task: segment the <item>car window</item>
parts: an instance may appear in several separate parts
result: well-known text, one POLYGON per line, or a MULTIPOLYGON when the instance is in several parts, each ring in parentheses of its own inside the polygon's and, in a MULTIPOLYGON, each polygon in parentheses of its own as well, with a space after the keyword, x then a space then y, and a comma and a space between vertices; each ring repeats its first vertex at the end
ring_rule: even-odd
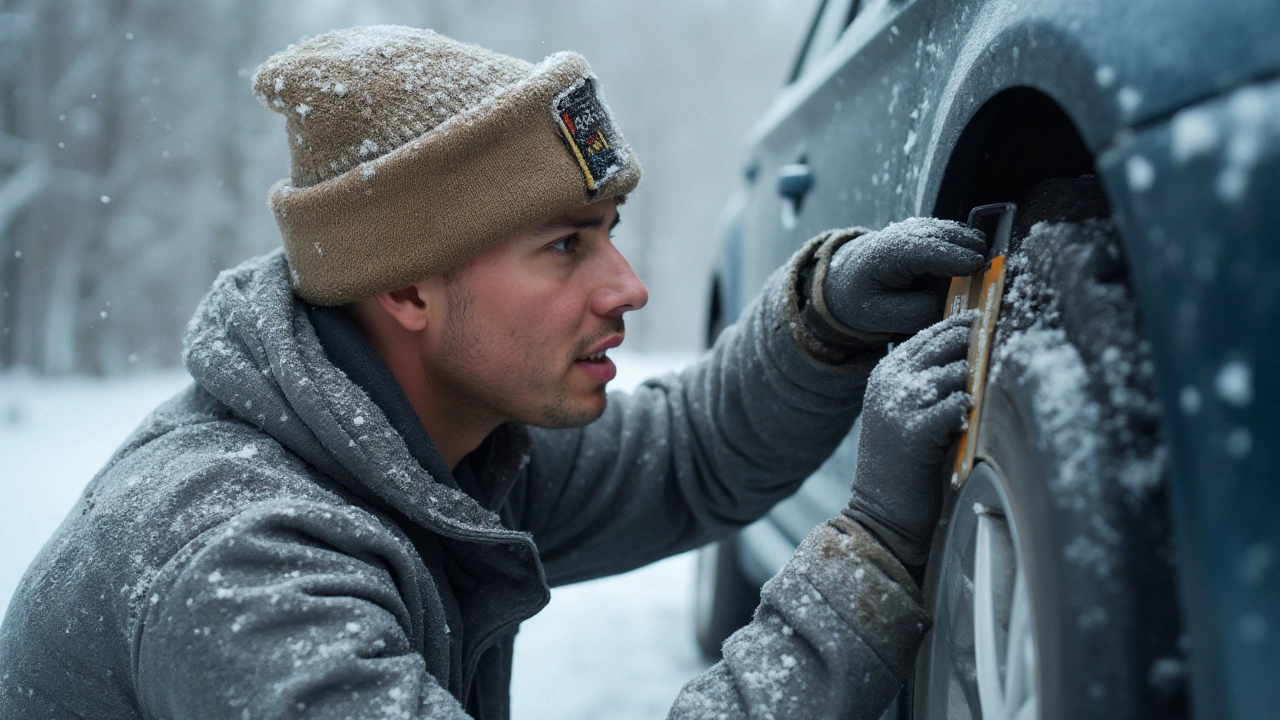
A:
POLYGON ((807 73, 809 69, 818 64, 834 44, 855 16, 861 3, 857 0, 823 0, 814 18, 801 53, 793 70, 790 80, 792 82, 807 73))

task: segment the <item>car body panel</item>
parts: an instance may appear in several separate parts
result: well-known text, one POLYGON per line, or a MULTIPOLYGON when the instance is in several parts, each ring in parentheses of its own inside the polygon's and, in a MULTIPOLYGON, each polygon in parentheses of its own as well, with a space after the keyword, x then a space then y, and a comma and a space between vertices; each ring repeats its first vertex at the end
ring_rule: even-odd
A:
MULTIPOLYGON (((959 139, 993 97, 1027 88, 1056 102, 1094 157, 1123 234, 1136 297, 1151 343, 1169 448, 1181 587, 1191 648, 1195 717, 1261 718, 1280 705, 1280 590, 1280 435, 1277 384, 1267 371, 1280 365, 1280 238, 1280 144, 1275 137, 1280 56, 1280 3, 1269 0, 1206 3, 1189 0, 1157 1, 869 0, 823 58, 807 58, 802 75, 782 92, 755 130, 748 178, 725 226, 734 228, 718 268, 724 316, 731 321, 758 292, 766 277, 809 237, 829 227, 861 225, 875 228, 906 216, 936 214, 959 139), (777 172, 804 156, 815 181, 789 228, 784 224, 777 172), (1238 374, 1218 378, 1238 361, 1251 367, 1251 398, 1241 405, 1238 374), (1189 387, 1199 394, 1198 412, 1185 412, 1189 387), (1248 121, 1250 134, 1224 134, 1248 121), (1222 130, 1213 146, 1205 127, 1222 130), (1232 400, 1223 400, 1217 385, 1223 381, 1232 400), (1234 201, 1222 201, 1223 182, 1234 201)), ((856 431, 793 498, 776 507, 766 521, 792 541, 842 506, 856 455, 856 431)))
POLYGON ((1280 353, 1280 80, 1246 87, 1180 111, 1171 120, 1144 131, 1100 158, 1099 167, 1112 191, 1116 216, 1126 237, 1136 291, 1144 300, 1144 321, 1153 351, 1168 447, 1181 586, 1185 602, 1198 717, 1273 718, 1280 699, 1280 501, 1280 384, 1274 379, 1280 353))
POLYGON ((1280 72, 1280 4, 1266 0, 1208 3, 1191 0, 1146 0, 1075 2, 1064 0, 967 2, 963 0, 938 0, 929 34, 924 38, 926 85, 946 121, 939 126, 956 136, 975 109, 1002 89, 1018 86, 1034 87, 1058 101, 1070 116, 1088 146, 1096 151, 1109 144, 1120 129, 1158 120, 1182 106, 1256 78, 1280 72))

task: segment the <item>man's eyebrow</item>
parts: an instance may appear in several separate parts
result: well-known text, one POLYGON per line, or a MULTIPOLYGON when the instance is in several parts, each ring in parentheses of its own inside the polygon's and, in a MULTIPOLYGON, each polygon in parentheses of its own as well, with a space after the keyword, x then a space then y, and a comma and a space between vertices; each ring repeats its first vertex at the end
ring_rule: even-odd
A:
MULTIPOLYGON (((568 221, 555 222, 542 226, 533 231, 533 235, 540 237, 571 229, 586 229, 597 228, 603 225, 605 216, 602 214, 568 221)), ((621 219, 620 214, 615 214, 615 218, 610 225, 610 229, 617 226, 621 219)))

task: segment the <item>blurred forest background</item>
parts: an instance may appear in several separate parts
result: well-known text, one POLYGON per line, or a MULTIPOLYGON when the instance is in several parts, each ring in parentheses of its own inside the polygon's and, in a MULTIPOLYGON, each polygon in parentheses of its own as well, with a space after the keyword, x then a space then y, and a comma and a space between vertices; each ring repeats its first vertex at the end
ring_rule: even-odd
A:
POLYGON ((592 62, 617 121, 645 165, 645 179, 624 210, 617 242, 651 290, 651 304, 631 320, 628 349, 653 351, 692 350, 700 344, 720 209, 739 182, 747 135, 785 80, 817 0, 311 0, 0 0, 0 368, 26 367, 43 374, 115 375, 179 364, 180 338, 186 322, 218 271, 280 245, 265 197, 270 184, 289 173, 283 118, 257 105, 248 80, 261 60, 303 37, 350 25, 394 23, 433 28, 451 36, 534 61, 560 49, 578 50, 592 62))

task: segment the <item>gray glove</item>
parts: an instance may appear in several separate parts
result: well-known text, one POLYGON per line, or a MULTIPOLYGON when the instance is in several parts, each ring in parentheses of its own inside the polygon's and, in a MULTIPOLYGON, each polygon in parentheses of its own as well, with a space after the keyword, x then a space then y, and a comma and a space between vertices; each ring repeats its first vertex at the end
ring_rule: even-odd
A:
MULTIPOLYGON (((973 274, 985 264, 986 240, 981 232, 956 222, 931 218, 911 218, 850 239, 838 247, 825 267, 820 265, 814 277, 811 295, 815 310, 829 326, 845 335, 869 343, 885 343, 900 340, 941 319, 947 286, 939 279, 973 274)), ((856 236, 857 230, 836 232, 856 236)), ((837 233, 833 244, 841 241, 837 233)))
POLYGON ((892 350, 874 369, 869 380, 862 413, 856 469, 848 508, 842 512, 874 533, 909 570, 918 570, 927 558, 931 536, 938 519, 944 482, 942 465, 957 432, 961 429, 972 400, 966 390, 969 369, 966 358, 974 312, 965 312, 933 325, 892 350))

